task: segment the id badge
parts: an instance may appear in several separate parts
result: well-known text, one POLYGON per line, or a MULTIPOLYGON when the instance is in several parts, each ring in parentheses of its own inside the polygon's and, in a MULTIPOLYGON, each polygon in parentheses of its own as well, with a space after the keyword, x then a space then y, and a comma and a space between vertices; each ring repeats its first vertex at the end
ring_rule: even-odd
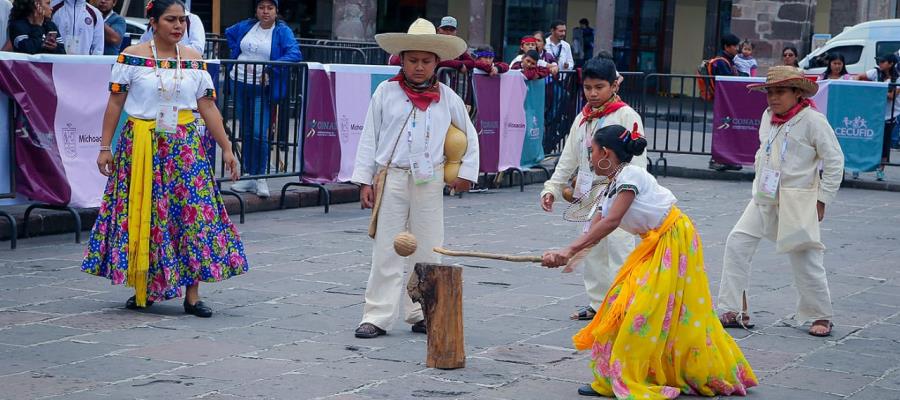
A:
POLYGON ((777 197, 777 193, 780 180, 780 171, 765 167, 759 180, 758 195, 764 199, 775 200, 777 197))
POLYGON ((429 153, 425 152, 421 153, 414 153, 410 155, 410 167, 416 184, 424 184, 433 180, 434 176, 434 167, 429 153))
POLYGON ((157 113, 156 124, 156 131, 163 133, 175 133, 177 130, 179 109, 176 106, 171 104, 161 104, 157 113))
POLYGON ((580 197, 590 192, 593 184, 594 175, 591 171, 587 171, 579 170, 576 180, 576 197, 580 197))

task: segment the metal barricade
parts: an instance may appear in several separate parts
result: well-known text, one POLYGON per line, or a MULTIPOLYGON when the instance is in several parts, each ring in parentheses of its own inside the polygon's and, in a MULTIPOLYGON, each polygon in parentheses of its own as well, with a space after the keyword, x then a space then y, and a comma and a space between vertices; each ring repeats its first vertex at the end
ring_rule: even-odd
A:
MULTIPOLYGON (((7 192, 0 192, 0 199, 12 198, 16 197, 15 182, 17 163, 16 164, 15 139, 16 141, 15 132, 16 104, 14 100, 10 98, 8 102, 8 120, 9 128, 7 133, 8 139, 8 148, 7 148, 9 160, 8 168, 9 174, 8 178, 9 182, 9 187, 7 192)), ((9 224, 10 249, 16 249, 17 245, 17 239, 18 231, 15 218, 10 214, 0 209, 0 217, 6 218, 9 224)))
POLYGON ((226 38, 210 37, 208 34, 203 55, 205 59, 226 59, 231 58, 230 49, 226 38))
POLYGON ((561 153, 563 145, 578 111, 584 105, 583 92, 580 88, 581 83, 579 70, 560 70, 558 74, 547 78, 545 106, 545 129, 543 141, 544 152, 548 155, 555 155, 561 153))
POLYGON ((367 60, 366 53, 359 49, 348 47, 302 44, 301 49, 304 57, 304 61, 316 62, 326 64, 367 64, 367 60))
POLYGON ((900 83, 889 83, 888 93, 894 92, 893 98, 888 100, 892 105, 892 119, 894 122, 892 132, 884 132, 885 137, 884 142, 891 148, 887 151, 888 157, 886 165, 893 166, 900 166, 900 160, 891 161, 893 150, 900 150, 900 116, 896 110, 897 110, 900 94, 900 83))
MULTIPOLYGON (((659 157, 654 164, 655 168, 667 168, 666 154, 711 155, 713 103, 702 99, 696 83, 699 77, 695 75, 657 74, 647 74, 644 79, 644 93, 642 103, 641 114, 644 120, 645 136, 649 143, 646 151, 659 153, 659 157)), ((714 82, 715 77, 703 77, 714 82)))
POLYGON ((470 117, 474 118, 477 112, 474 99, 474 89, 472 81, 472 71, 468 71, 464 74, 454 68, 446 67, 440 67, 436 72, 437 80, 449 87, 462 98, 468 109, 470 117))
MULTIPOLYGON (((221 60, 222 71, 220 107, 224 118, 226 131, 240 165, 241 180, 249 180, 286 177, 296 177, 300 179, 303 171, 302 144, 302 133, 304 129, 308 80, 307 65, 303 63, 275 62, 252 62, 232 60, 221 60)), ((217 176, 218 185, 229 180, 222 161, 219 162, 217 176)), ((242 224, 244 220, 244 200, 236 193, 230 190, 222 190, 223 194, 235 195, 240 201, 242 224)), ((290 184, 282 186, 283 196, 290 184)), ((210 148, 215 143, 207 143, 210 148)))
POLYGON ((619 88, 618 93, 622 100, 635 110, 639 111, 643 108, 644 92, 644 80, 645 74, 642 72, 620 72, 620 74, 623 78, 619 88))

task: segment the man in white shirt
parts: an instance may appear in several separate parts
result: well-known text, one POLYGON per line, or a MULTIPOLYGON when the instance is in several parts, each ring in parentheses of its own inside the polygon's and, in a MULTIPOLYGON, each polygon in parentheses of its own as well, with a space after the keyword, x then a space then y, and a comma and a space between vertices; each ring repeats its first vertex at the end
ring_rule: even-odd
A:
MULTIPOLYGON (((0 47, 7 51, 8 34, 9 24, 9 20, 12 7, 12 3, 8 0, 0 0, 0 47)), ((11 50, 11 46, 9 49, 11 50)))
POLYGON ((574 69, 575 64, 570 44, 565 41, 567 29, 566 24, 562 21, 556 20, 551 26, 551 32, 546 41, 545 50, 551 53, 554 57, 558 65, 561 70, 569 70, 574 69))
POLYGON ((51 4, 52 12, 52 20, 57 26, 66 49, 66 54, 73 55, 103 55, 105 47, 104 22, 102 13, 84 0, 54 0, 51 4))
MULTIPOLYGON (((468 191, 479 175, 478 137, 463 100, 448 87, 437 81, 435 73, 439 61, 455 59, 466 50, 466 42, 455 36, 437 34, 433 24, 423 19, 419 19, 410 26, 408 33, 385 33, 374 36, 380 47, 389 53, 399 55, 401 60, 401 72, 393 78, 380 84, 373 94, 360 140, 351 182, 359 184, 362 208, 373 208, 377 219, 374 235, 372 265, 365 295, 364 315, 355 333, 356 338, 374 338, 387 333, 395 322, 402 302, 405 310, 405 321, 412 325, 413 332, 425 333, 427 328, 420 305, 413 304, 405 288, 403 277, 407 268, 421 262, 438 263, 441 258, 431 249, 442 245, 444 234, 443 209, 443 190, 447 180, 451 189, 460 192, 468 191), (466 149, 459 164, 457 178, 444 177, 444 145, 449 129, 454 126, 465 134, 466 149), (403 231, 416 236, 418 249, 406 259, 395 253, 393 239, 403 231)), ((410 280, 417 279, 412 271, 410 280)))
MULTIPOLYGON (((181 39, 180 44, 193 49, 197 51, 201 54, 205 54, 206 40, 206 35, 204 26, 200 17, 192 13, 188 10, 188 28, 185 36, 181 39)), ((152 39, 153 33, 153 29, 149 27, 140 38, 140 43, 148 42, 152 39)))

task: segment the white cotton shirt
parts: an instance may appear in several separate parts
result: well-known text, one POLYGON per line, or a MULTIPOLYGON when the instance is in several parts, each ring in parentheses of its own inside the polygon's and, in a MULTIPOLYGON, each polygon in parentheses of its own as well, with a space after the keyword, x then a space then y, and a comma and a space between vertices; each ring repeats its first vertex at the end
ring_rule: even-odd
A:
MULTIPOLYGON (((887 98, 887 102, 885 110, 885 120, 889 120, 893 118, 900 118, 900 99, 893 101, 887 98)), ((875 82, 879 82, 878 75, 878 69, 877 68, 867 71, 866 75, 868 80, 875 82)), ((900 83, 899 79, 896 83, 900 83)))
POLYGON ((115 93, 120 92, 128 93, 124 108, 124 112, 130 116, 141 119, 151 120, 156 118, 160 105, 164 103, 174 104, 181 110, 192 110, 197 109, 197 99, 205 97, 215 97, 213 81, 206 69, 205 62, 193 60, 189 61, 183 61, 184 65, 181 70, 183 77, 179 86, 181 91, 175 91, 174 79, 177 70, 173 67, 158 69, 163 81, 163 86, 168 94, 161 96, 158 89, 160 80, 156 76, 153 67, 146 65, 151 59, 122 53, 112 68, 110 91, 115 93), (115 88, 117 83, 120 89, 115 88))
POLYGON ((104 21, 102 13, 84 0, 56 0, 51 3, 52 9, 64 2, 62 6, 52 15, 52 20, 57 26, 66 49, 66 54, 73 55, 103 55, 105 42, 104 21))
POLYGON ((416 110, 415 127, 412 116, 406 121, 413 106, 397 81, 386 81, 379 84, 372 97, 358 146, 356 161, 351 181, 360 184, 371 184, 379 166, 387 166, 395 143, 398 143, 390 166, 406 169, 410 168, 410 148, 420 149, 427 147, 436 170, 444 163, 444 139, 451 123, 467 135, 467 148, 462 160, 458 176, 472 182, 477 182, 479 169, 479 156, 478 137, 462 99, 446 85, 439 84, 441 93, 439 102, 431 103, 426 111, 416 110))
MULTIPOLYGON (((270 61, 271 55, 273 35, 275 25, 267 29, 262 28, 260 22, 257 22, 243 38, 240 43, 241 51, 237 59, 241 61, 254 61, 265 62, 270 61)), ((257 84, 261 84, 264 67, 261 65, 239 65, 231 70, 231 78, 244 83, 257 84)))
POLYGON ((677 200, 670 190, 658 184, 655 178, 643 168, 632 165, 628 165, 618 174, 608 195, 601 202, 602 216, 606 217, 614 203, 617 195, 623 191, 631 191, 635 193, 635 199, 621 220, 619 228, 635 235, 641 235, 660 226, 677 200))
POLYGON ((545 51, 549 52, 556 60, 556 62, 560 69, 569 70, 573 70, 575 67, 574 59, 572 53, 571 46, 565 40, 561 40, 558 44, 554 43, 548 38, 545 44, 545 51))

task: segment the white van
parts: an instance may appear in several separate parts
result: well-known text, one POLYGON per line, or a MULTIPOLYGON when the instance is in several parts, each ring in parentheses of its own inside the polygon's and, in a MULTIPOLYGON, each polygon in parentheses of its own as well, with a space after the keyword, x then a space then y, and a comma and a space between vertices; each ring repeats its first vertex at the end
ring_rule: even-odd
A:
POLYGON ((835 53, 843 55, 846 61, 846 67, 849 73, 858 74, 877 67, 875 57, 882 54, 897 53, 900 48, 900 19, 887 19, 865 22, 851 27, 847 27, 839 34, 827 41, 825 45, 815 50, 800 61, 799 65, 809 75, 820 75, 824 73, 826 66, 824 57, 819 57, 826 53, 831 54, 835 53))

